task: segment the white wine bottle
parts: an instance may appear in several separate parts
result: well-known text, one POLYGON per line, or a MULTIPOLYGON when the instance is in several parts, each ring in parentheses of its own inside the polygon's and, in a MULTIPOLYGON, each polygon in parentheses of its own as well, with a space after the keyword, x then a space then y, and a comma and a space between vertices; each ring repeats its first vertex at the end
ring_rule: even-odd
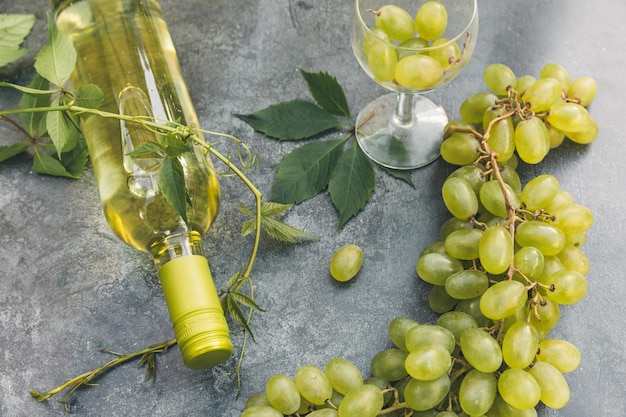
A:
MULTIPOLYGON (((220 192, 216 173, 205 150, 193 142, 189 143, 190 150, 177 157, 183 169, 188 196, 185 220, 167 201, 160 190, 158 176, 160 161, 157 156, 136 158, 128 153, 149 142, 159 142, 159 131, 134 122, 96 116, 91 116, 82 121, 81 129, 87 143, 106 219, 112 230, 128 245, 152 255, 157 269, 179 348, 185 364, 191 369, 205 369, 222 363, 230 357, 233 349, 227 324, 202 246, 202 236, 210 227, 218 211, 220 192)), ((68 35, 77 50, 77 63, 71 78, 74 89, 86 84, 95 84, 103 90, 105 97, 101 110, 165 124, 174 122, 199 130, 199 124, 184 81, 172 40, 157 1, 153 0, 51 0, 58 29, 68 35)))

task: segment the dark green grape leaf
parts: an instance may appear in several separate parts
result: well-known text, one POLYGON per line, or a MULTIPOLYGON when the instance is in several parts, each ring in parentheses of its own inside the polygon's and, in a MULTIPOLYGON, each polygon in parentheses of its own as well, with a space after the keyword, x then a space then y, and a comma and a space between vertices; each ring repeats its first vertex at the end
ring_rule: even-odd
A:
POLYGON ((77 54, 75 49, 70 39, 63 33, 58 30, 49 16, 48 19, 48 43, 40 50, 35 59, 34 66, 38 74, 57 86, 63 86, 68 79, 74 68, 76 62, 77 54))
POLYGON ((18 49, 26 37, 31 31, 36 21, 36 16, 33 14, 0 14, 0 47, 14 49, 18 49))
POLYGON ((344 140, 331 140, 309 143, 297 148, 283 158, 278 166, 271 193, 271 200, 280 203, 299 203, 316 195, 326 188, 343 148, 344 140))
POLYGON ((246 316, 238 304, 237 300, 233 298, 232 293, 230 292, 224 296, 226 307, 225 309, 228 313, 233 319, 244 327, 245 331, 249 333, 254 341, 254 336, 251 330, 248 325, 248 321, 246 316))
POLYGON ((11 145, 5 146, 0 145, 0 162, 3 162, 11 158, 27 151, 30 145, 30 142, 18 142, 11 145))
POLYGON ((339 214, 339 229, 341 229, 349 219, 356 215, 368 202, 375 187, 375 173, 371 162, 362 151, 355 141, 350 149, 342 154, 329 184, 329 191, 332 202, 339 214))
MULTIPOLYGON (((104 101, 104 94, 102 90, 96 85, 92 84, 84 84, 86 85, 81 85, 75 93, 76 97, 76 106, 92 109, 97 109, 101 106, 104 101)), ((89 117, 89 114, 84 115, 89 117)))
MULTIPOLYGON (((20 114, 20 120, 23 126, 32 138, 38 133, 42 134, 45 132, 40 132, 42 121, 45 118, 46 112, 27 112, 20 114)), ((50 104, 50 93, 42 94, 32 94, 26 91, 22 96, 19 104, 21 109, 31 109, 40 107, 44 107, 50 104)), ((35 91, 46 90, 49 88, 49 81, 37 74, 28 86, 35 91)))
POLYGON ((166 157, 163 161, 158 173, 158 184, 163 195, 166 200, 182 218, 188 224, 186 209, 187 200, 188 201, 183 168, 180 162, 177 158, 166 157))
POLYGON ((69 174, 71 174, 72 178, 80 178, 89 159, 89 154, 87 145, 85 141, 81 139, 71 151, 63 153, 60 160, 62 164, 66 169, 69 174))
POLYGON ((266 310, 262 308, 248 295, 244 293, 240 292, 230 292, 231 297, 239 304, 244 306, 258 311, 265 312, 266 310))
POLYGON ((67 170, 59 160, 54 157, 47 154, 41 152, 35 149, 34 157, 33 168, 36 173, 41 174, 77 179, 78 177, 67 170))
POLYGON ((394 169, 380 165, 379 165, 382 169, 395 178, 403 181, 409 185, 413 188, 415 188, 415 185, 412 180, 412 171, 408 170, 402 170, 394 169))
POLYGON ((342 126, 333 115, 313 103, 302 100, 294 100, 273 105, 254 113, 245 115, 241 114, 233 114, 237 117, 248 124, 255 130, 275 139, 282 140, 298 140, 308 138, 332 129, 340 128, 342 126))
POLYGON ((349 118, 351 117, 349 108, 345 94, 341 86, 334 77, 325 72, 313 73, 300 70, 307 83, 310 91, 313 97, 316 101, 318 105, 328 112, 334 115, 349 118))

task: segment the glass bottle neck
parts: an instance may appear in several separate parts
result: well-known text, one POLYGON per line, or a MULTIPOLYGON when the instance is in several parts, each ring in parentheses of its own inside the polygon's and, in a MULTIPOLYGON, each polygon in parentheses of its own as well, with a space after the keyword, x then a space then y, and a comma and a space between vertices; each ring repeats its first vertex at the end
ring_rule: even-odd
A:
POLYGON ((183 256, 196 255, 204 255, 201 234, 192 230, 191 232, 184 232, 168 236, 152 245, 150 248, 150 253, 153 257, 157 269, 161 269, 164 265, 170 261, 183 256))

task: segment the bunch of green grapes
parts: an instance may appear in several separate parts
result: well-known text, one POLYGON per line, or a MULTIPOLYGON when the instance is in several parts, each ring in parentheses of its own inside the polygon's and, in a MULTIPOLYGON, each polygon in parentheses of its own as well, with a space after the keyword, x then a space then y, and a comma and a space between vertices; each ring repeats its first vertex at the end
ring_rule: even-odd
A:
POLYGON ((385 5, 377 10, 371 10, 375 15, 375 25, 364 38, 363 49, 366 60, 375 80, 380 83, 392 83, 409 89, 422 90, 433 88, 444 81, 449 73, 461 60, 463 50, 457 43, 441 36, 446 31, 448 17, 446 8, 440 1, 430 0, 420 6, 414 19, 410 13, 401 7, 391 4, 385 5))
POLYGON ((460 106, 461 119, 451 121, 441 148, 442 159, 459 166, 472 163, 480 156, 481 148, 478 143, 484 138, 493 152, 498 153, 498 163, 506 163, 515 153, 524 163, 535 164, 541 162, 549 151, 561 145, 566 137, 578 144, 589 144, 598 137, 598 125, 587 109, 597 94, 597 84, 593 78, 585 76, 572 80, 567 70, 559 64, 550 63, 542 68, 538 79, 530 75, 517 76, 506 64, 490 64, 484 71, 484 81, 489 90, 474 94, 466 98, 460 106))

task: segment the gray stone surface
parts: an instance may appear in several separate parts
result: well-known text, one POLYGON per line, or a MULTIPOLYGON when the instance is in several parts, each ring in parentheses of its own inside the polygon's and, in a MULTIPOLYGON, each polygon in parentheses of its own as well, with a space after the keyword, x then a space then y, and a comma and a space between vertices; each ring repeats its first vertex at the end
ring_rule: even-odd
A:
MULTIPOLYGON (((81 389, 71 403, 72 413, 79 416, 183 416, 238 417, 248 396, 262 389, 267 378, 274 373, 294 374, 301 364, 324 365, 331 357, 342 356, 354 361, 367 374, 371 356, 389 344, 385 331, 392 317, 407 315, 428 323, 435 319, 426 304, 427 286, 418 280, 414 269, 419 251, 438 236, 439 225, 448 217, 440 198, 440 185, 452 168, 440 160, 412 173, 415 190, 378 170, 372 202, 342 230, 337 232, 337 216, 326 194, 291 209, 284 221, 320 237, 320 242, 292 246, 263 240, 254 274, 257 302, 269 311, 255 316, 252 323, 257 343, 248 343, 241 370, 241 395, 237 395, 237 378, 223 374, 236 366, 236 357, 220 368, 202 372, 186 370, 176 348, 158 358, 158 375, 154 386, 143 382, 143 371, 131 363, 98 378, 99 387, 81 389), (342 286, 334 283, 326 272, 333 250, 350 241, 361 245, 365 252, 364 268, 355 280, 342 286)), ((92 171, 77 181, 40 176, 32 172, 30 158, 23 156, 0 165, 0 415, 5 417, 64 416, 63 406, 53 400, 39 404, 29 397, 30 389, 47 390, 110 359, 100 348, 128 353, 173 336, 151 258, 124 245, 111 234, 102 215, 92 171)), ((542 66, 550 61, 564 65, 574 77, 592 75, 599 83, 599 94, 591 109, 600 126, 600 138, 590 146, 565 144, 539 165, 519 169, 523 180, 540 173, 554 173, 564 189, 595 212, 595 222, 584 249, 591 263, 588 297, 578 304, 563 310, 561 322, 553 334, 573 342, 583 351, 582 367, 567 376, 573 394, 569 405, 560 411, 540 408, 540 417, 624 416, 623 396, 626 391, 625 327, 622 313, 626 290, 624 271, 626 224, 624 121, 622 100, 626 3, 585 0, 516 1, 480 0, 481 28, 474 58, 461 76, 434 95, 454 118, 464 96, 483 90, 482 69, 492 62, 503 62, 520 74, 537 75, 542 66)), ((280 101, 309 96, 299 70, 331 72, 344 87, 353 113, 383 91, 366 77, 351 54, 348 33, 351 0, 161 0, 202 127, 239 136, 259 155, 259 167, 248 174, 261 190, 268 194, 277 164, 297 144, 277 143, 254 133, 230 113, 255 111, 280 101)), ((252 203, 250 195, 236 179, 223 179, 223 206, 216 222, 205 238, 205 247, 218 287, 222 285, 247 257, 251 241, 239 237, 242 219, 237 202, 252 203)), ((45 0, 22 2, 0 0, 0 12, 37 12, 38 24, 26 44, 35 49, 45 42, 45 17, 50 8, 45 0)), ((16 107, 20 97, 4 88, 0 92, 0 108, 16 107)), ((17 140, 15 130, 0 123, 0 145, 17 140)), ((26 84, 34 73, 27 68, 17 81, 26 84)), ((238 350, 241 346, 240 336, 233 336, 238 350)))

